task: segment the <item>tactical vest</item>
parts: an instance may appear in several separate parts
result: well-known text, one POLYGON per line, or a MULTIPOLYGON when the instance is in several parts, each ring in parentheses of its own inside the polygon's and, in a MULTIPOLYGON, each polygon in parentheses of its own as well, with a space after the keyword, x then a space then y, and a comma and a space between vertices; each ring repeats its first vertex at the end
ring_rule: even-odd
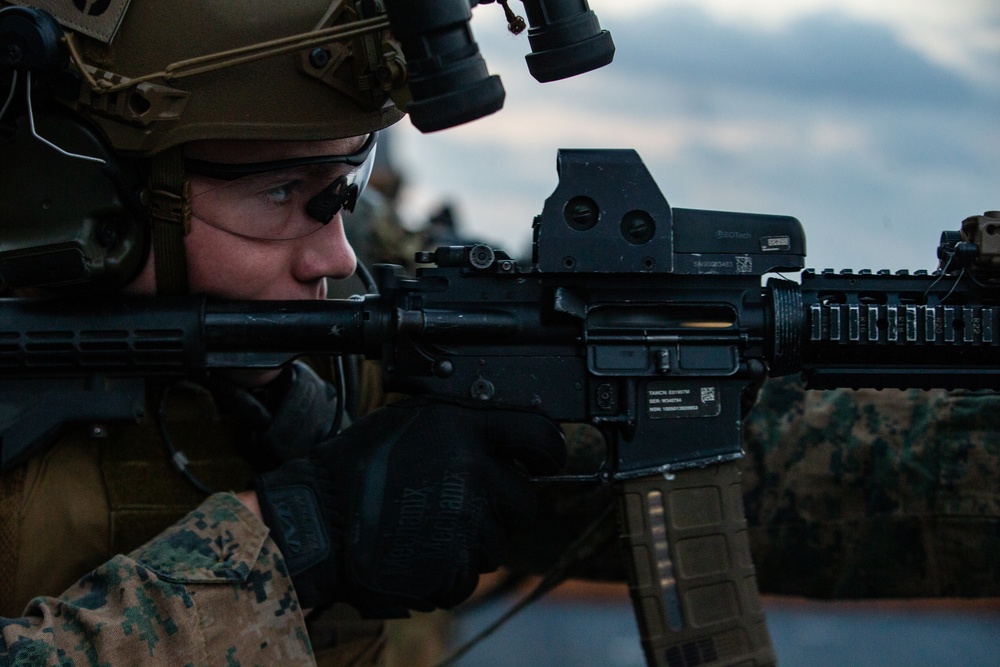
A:
MULTIPOLYGON (((157 406, 147 405, 145 417, 137 424, 89 424, 71 427, 55 445, 0 478, 0 615, 18 617, 29 600, 36 595, 58 595, 84 574, 116 554, 129 552, 151 538, 199 504, 204 496, 190 485, 173 469, 152 416, 157 406)), ((233 421, 217 412, 209 393, 197 385, 184 382, 170 390, 165 411, 167 428, 177 447, 185 453, 193 473, 215 490, 244 490, 253 472, 240 452, 233 421)))

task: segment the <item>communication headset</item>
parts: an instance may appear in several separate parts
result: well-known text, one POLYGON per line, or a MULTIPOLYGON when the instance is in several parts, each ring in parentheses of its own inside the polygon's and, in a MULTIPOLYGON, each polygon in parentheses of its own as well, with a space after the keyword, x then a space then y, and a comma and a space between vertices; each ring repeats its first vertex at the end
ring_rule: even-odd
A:
POLYGON ((75 99, 81 83, 69 69, 62 28, 52 16, 40 9, 12 6, 0 10, 0 158, 0 284, 3 288, 50 287, 113 289, 128 283, 139 273, 148 255, 149 237, 145 209, 141 203, 136 164, 127 164, 111 149, 98 130, 54 101, 62 97, 75 99))

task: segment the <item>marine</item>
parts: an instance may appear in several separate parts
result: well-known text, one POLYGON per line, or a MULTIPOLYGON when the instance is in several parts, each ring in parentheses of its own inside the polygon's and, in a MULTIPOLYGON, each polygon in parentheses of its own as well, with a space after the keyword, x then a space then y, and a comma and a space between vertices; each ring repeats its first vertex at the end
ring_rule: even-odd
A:
MULTIPOLYGON (((544 415, 413 399, 377 408, 381 394, 347 398, 348 364, 321 357, 270 370, 223 369, 176 380, 150 377, 136 399, 135 386, 93 379, 86 418, 50 424, 43 418, 20 450, 6 437, 0 494, 0 659, 13 664, 260 664, 371 663, 388 660, 382 623, 362 621, 360 613, 381 617, 456 605, 472 593, 480 574, 496 568, 508 528, 531 519, 534 493, 526 474, 557 470, 564 455, 562 434, 544 415), (427 489, 427 518, 397 572, 380 568, 401 518, 397 502, 412 488, 427 489), (512 441, 537 454, 526 468, 501 448, 512 441), (450 540, 428 547, 435 524, 444 520, 456 529, 450 540), (467 493, 458 500, 450 484, 453 474, 465 475, 467 493), (125 418, 115 407, 120 396, 128 400, 125 418), (536 426, 528 438, 517 432, 527 423, 536 426)), ((366 2, 221 3, 192 0, 167 4, 145 0, 91 7, 41 1, 0 4, 0 38, 7 40, 0 75, 0 225, 4 230, 0 277, 7 297, 92 305, 128 298, 136 305, 197 294, 224 300, 322 300, 331 282, 349 277, 357 266, 342 216, 361 200, 377 154, 378 132, 404 116, 391 97, 403 83, 379 80, 379 64, 399 50, 366 2), (370 21, 360 33, 349 29, 360 20, 370 21)), ((16 413, 31 415, 35 399, 15 385, 4 398, 16 413)), ((66 384, 51 382, 57 409, 66 384)), ((350 377, 371 387, 365 372, 350 377)))

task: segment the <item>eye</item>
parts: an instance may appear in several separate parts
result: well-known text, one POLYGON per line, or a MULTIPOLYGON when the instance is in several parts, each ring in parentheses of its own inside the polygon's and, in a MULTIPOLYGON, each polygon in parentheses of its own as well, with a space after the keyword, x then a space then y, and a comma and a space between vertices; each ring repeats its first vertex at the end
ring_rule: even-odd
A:
POLYGON ((282 204, 287 203, 300 188, 303 183, 300 181, 289 181, 269 188, 261 193, 266 198, 268 202, 275 204, 282 204))

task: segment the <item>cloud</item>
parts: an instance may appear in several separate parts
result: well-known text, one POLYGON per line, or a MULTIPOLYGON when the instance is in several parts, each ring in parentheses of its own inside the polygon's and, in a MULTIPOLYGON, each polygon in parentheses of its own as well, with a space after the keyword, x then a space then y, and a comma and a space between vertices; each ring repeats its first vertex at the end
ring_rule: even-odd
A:
POLYGON ((529 241, 531 220, 555 186, 555 157, 558 147, 635 147, 671 203, 676 206, 784 214, 799 216, 807 230, 811 265, 841 267, 931 268, 939 231, 956 228, 963 217, 999 207, 995 174, 996 146, 1000 145, 1000 86, 943 65, 901 40, 893 26, 829 13, 801 16, 778 25, 722 21, 690 7, 668 7, 649 12, 639 21, 600 15, 619 47, 613 65, 579 77, 543 85, 528 77, 523 59, 527 41, 510 37, 495 22, 473 22, 490 70, 500 73, 508 93, 504 111, 462 127, 426 137, 406 131, 409 154, 425 204, 431 191, 455 200, 473 234, 517 250, 529 241))
POLYGON ((850 20, 884 26, 901 42, 938 64, 962 71, 966 76, 986 82, 1000 75, 1000 6, 993 0, 879 0, 764 0, 750 3, 743 0, 631 0, 625 3, 614 0, 592 0, 590 4, 604 20, 643 20, 654 12, 667 8, 694 7, 708 14, 713 20, 723 24, 779 30, 802 18, 825 13, 836 13, 850 20))
MULTIPOLYGON (((641 95, 643 90, 676 83, 705 90, 746 90, 785 97, 832 101, 838 104, 909 104, 954 106, 981 103, 986 95, 995 99, 995 91, 984 92, 959 73, 932 62, 926 55, 902 43, 895 33, 883 25, 856 21, 838 13, 829 12, 800 18, 779 29, 717 22, 704 12, 690 7, 668 7, 652 11, 640 20, 605 19, 617 45, 615 60, 601 75, 625 77, 633 87, 633 95, 641 95)), ((514 51, 502 48, 493 31, 485 41, 492 53, 505 55, 514 51)))

